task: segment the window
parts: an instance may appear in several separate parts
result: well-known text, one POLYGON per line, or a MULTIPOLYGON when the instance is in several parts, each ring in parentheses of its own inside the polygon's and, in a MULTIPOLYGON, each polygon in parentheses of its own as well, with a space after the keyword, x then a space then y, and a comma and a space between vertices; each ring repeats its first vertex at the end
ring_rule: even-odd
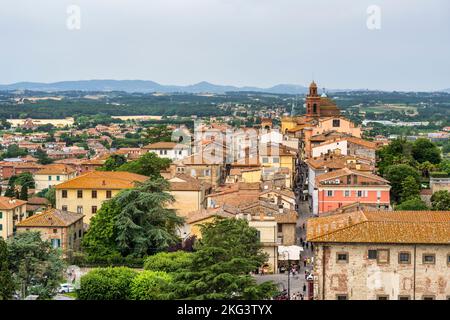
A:
POLYGON ((75 241, 77 237, 77 233, 75 232, 74 231, 73 237, 74 241, 75 241))
POLYGON ((267 157, 263 157, 262 160, 263 163, 268 163, 269 162, 267 157))
POLYGON ((450 267, 450 254, 448 255, 447 256, 447 265, 449 265, 450 267))
POLYGON ((80 239, 82 236, 82 231, 81 228, 78 232, 79 236, 80 239))
POLYGON ((83 206, 77 206, 77 213, 82 214, 83 212, 83 206))
POLYGON ((77 190, 77 198, 83 198, 83 191, 81 190, 77 190))
POLYGON ((211 170, 209 169, 205 169, 204 172, 204 176, 211 176, 211 170))
POLYGON ((106 193, 106 198, 110 199, 111 197, 112 199, 112 191, 111 190, 107 190, 106 193))
POLYGON ((410 264, 411 262, 411 254, 408 252, 400 252, 399 255, 399 264, 410 264))
POLYGON ((59 239, 51 239, 51 244, 53 248, 59 248, 61 244, 61 240, 59 239))
POLYGON ((373 250, 368 250, 368 259, 375 260, 373 259, 377 259, 377 250, 375 250, 371 249, 373 250))
POLYGON ((337 262, 340 263, 347 263, 348 261, 348 253, 344 252, 341 252, 337 253, 337 262))
POLYGON ((336 295, 336 300, 348 300, 348 296, 344 294, 338 294, 340 295, 336 295))
POLYGON ((282 228, 283 230, 282 225, 283 224, 278 224, 277 227, 279 233, 283 231, 282 228))
POLYGON ((333 191, 332 190, 328 190, 327 193, 327 197, 333 197, 333 191))
POLYGON ((426 295, 425 297, 424 295, 422 299, 425 300, 435 300, 435 296, 430 295, 426 295))
POLYGON ((58 181, 60 181, 60 176, 57 176, 56 179, 58 181))
POLYGON ((423 254, 423 264, 435 264, 435 254, 423 254))
POLYGON ((48 181, 51 181, 52 180, 52 176, 48 176, 48 181))
POLYGON ((53 233, 56 234, 57 233, 57 229, 53 229, 53 233))
POLYGON ((4 230, 3 229, 3 225, 1 223, 0 225, 0 231, 4 230))
POLYGON ((377 295, 377 300, 389 300, 389 295, 377 295))
POLYGON ((3 212, 0 212, 0 219, 4 218, 3 217, 3 212))
POLYGON ((338 119, 333 119, 333 127, 340 127, 340 120, 338 119))
POLYGON ((350 197, 350 190, 345 190, 344 193, 344 197, 350 197))
POLYGON ((62 211, 68 211, 67 208, 67 206, 65 205, 62 206, 62 211))
POLYGON ((67 198, 67 193, 68 195, 67 191, 68 190, 62 190, 62 198, 67 198))
POLYGON ((91 192, 91 196, 93 199, 97 198, 97 191, 96 190, 92 190, 91 192))
POLYGON ((92 206, 92 209, 91 211, 94 215, 97 211, 97 206, 92 206))
POLYGON ((280 162, 278 157, 274 157, 273 159, 273 163, 279 163, 280 162))
POLYGON ((402 295, 404 296, 400 296, 399 295, 398 300, 410 300, 410 296, 408 296, 402 295))
POLYGON ((377 263, 382 264, 388 264, 389 262, 389 250, 387 249, 381 249, 377 250, 377 263))
POLYGON ((377 191, 377 200, 380 200, 381 198, 381 191, 377 191))

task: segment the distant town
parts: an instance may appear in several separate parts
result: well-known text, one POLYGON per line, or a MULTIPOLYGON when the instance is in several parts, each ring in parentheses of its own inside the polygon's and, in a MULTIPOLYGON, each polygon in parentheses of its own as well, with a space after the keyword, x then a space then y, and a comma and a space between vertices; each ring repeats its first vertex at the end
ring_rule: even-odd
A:
POLYGON ((1 276, 0 299, 114 300, 209 299, 343 300, 447 300, 450 296, 450 95, 445 92, 328 91, 313 80, 302 94, 247 91, 210 92, 36 91, 8 88, 0 92, 0 236, 0 255, 8 264, 1 276), (25 260, 28 255, 35 255, 35 260, 25 260), (38 267, 48 266, 45 272, 38 267))

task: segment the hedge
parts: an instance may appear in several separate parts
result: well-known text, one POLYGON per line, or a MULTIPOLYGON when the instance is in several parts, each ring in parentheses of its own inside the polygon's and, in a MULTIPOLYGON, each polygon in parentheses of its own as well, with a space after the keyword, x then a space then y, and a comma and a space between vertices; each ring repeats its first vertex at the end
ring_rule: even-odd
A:
POLYGON ((130 290, 131 294, 130 298, 136 300, 166 300, 172 298, 171 288, 172 276, 165 272, 157 271, 143 271, 137 276, 132 281, 130 290))
POLYGON ((78 298, 80 300, 126 300, 130 298, 130 284, 137 275, 138 273, 135 271, 125 267, 111 267, 107 268, 100 268, 94 269, 85 275, 81 277, 80 288, 77 292, 78 298))

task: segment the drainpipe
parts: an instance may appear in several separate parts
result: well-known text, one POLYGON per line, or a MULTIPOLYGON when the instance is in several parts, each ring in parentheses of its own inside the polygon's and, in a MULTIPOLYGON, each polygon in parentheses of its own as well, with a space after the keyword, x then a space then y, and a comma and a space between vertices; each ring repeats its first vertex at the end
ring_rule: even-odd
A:
POLYGON ((325 250, 328 248, 325 246, 323 246, 322 259, 322 293, 322 300, 325 300, 325 278, 326 274, 325 267, 325 250))

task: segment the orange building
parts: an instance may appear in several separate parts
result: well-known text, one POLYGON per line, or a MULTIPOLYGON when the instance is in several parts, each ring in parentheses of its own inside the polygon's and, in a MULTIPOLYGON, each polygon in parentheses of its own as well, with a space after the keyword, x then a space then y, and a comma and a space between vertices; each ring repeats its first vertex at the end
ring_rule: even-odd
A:
POLYGON ((318 215, 338 209, 343 206, 358 202, 365 206, 384 209, 390 208, 390 186, 388 181, 374 174, 344 168, 340 170, 328 172, 320 175, 315 178, 315 183, 316 187, 313 193, 313 213, 318 215))

